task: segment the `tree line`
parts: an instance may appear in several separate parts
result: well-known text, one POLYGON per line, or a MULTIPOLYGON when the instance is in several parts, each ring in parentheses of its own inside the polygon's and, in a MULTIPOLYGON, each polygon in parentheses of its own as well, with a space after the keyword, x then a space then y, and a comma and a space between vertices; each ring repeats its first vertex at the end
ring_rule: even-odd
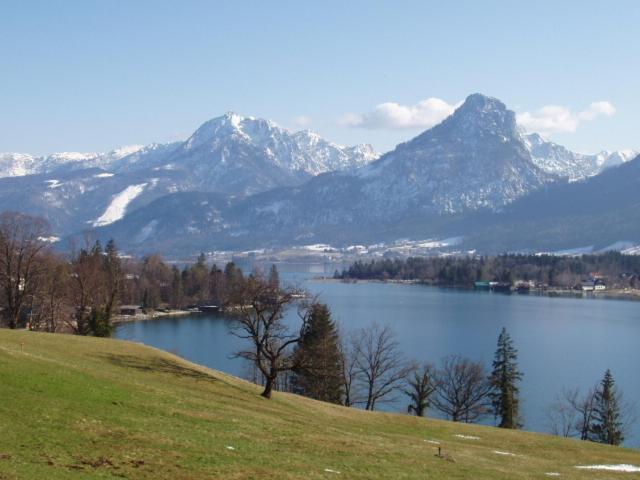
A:
MULTIPOLYGON (((44 220, 19 213, 5 212, 0 215, 0 325, 10 328, 27 327, 31 329, 50 332, 70 332, 81 335, 109 336, 113 328, 113 320, 120 305, 140 305, 143 309, 180 308, 207 303, 230 306, 236 302, 237 285, 244 280, 243 272, 232 261, 222 268, 208 266, 205 255, 200 255, 196 262, 180 268, 165 262, 160 255, 149 255, 139 259, 122 257, 114 241, 110 241, 104 246, 98 241, 86 243, 66 255, 55 251, 48 240, 51 236, 48 224, 44 220)), ((278 282, 278 273, 274 266, 270 274, 271 282, 278 282)))
POLYGON ((531 281, 538 285, 565 288, 570 288, 580 285, 581 281, 590 274, 595 272, 606 277, 618 287, 640 288, 640 255, 626 255, 612 251, 604 254, 575 256, 505 254, 496 256, 477 256, 413 257, 405 259, 380 259, 368 261, 357 261, 344 271, 335 273, 334 277, 342 279, 415 280, 434 285, 470 287, 477 281, 494 281, 511 283, 515 281, 531 281))

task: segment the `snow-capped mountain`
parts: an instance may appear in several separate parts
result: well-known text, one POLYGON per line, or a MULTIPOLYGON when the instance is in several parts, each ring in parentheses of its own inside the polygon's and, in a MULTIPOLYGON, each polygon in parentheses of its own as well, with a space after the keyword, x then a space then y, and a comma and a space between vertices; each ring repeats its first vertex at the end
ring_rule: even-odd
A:
MULTIPOLYGON (((62 154, 40 163, 28 155, 0 156, 0 167, 15 176, 0 179, 0 210, 17 209, 47 218, 54 227, 53 235, 64 237, 91 229, 104 240, 113 237, 126 249, 137 252, 161 251, 168 255, 215 249, 253 248, 312 243, 349 244, 391 241, 401 238, 473 237, 474 231, 484 233, 474 238, 486 245, 505 245, 520 232, 534 233, 524 223, 514 233, 511 226, 539 212, 538 205, 549 209, 548 195, 569 205, 572 197, 589 198, 590 189, 605 188, 598 178, 618 178, 619 174, 608 174, 634 162, 626 162, 632 152, 602 153, 592 157, 579 155, 534 135, 523 135, 516 125, 514 113, 496 99, 474 93, 446 120, 379 158, 369 146, 340 147, 308 131, 292 133, 269 121, 229 113, 204 123, 184 142, 151 145, 107 154, 62 154), (584 178, 585 182, 566 182, 584 178), (621 162, 621 167, 606 168, 621 162)), ((609 213, 612 205, 603 201, 603 218, 611 218, 609 231, 621 220, 619 215, 609 213)), ((615 239, 640 243, 628 228, 615 239)), ((589 208, 580 219, 583 226, 596 207, 584 199, 589 208)), ((635 175, 636 167, 622 170, 635 175)), ((566 225, 552 224, 564 231, 566 225)), ((615 181, 605 183, 609 189, 615 181)))
POLYGON ((554 179, 534 164, 517 128, 514 113, 506 108, 499 100, 479 94, 469 96, 463 104, 447 119, 408 142, 400 145, 393 151, 358 172, 359 177, 367 181, 365 190, 369 196, 374 197, 397 199, 403 202, 408 199, 416 205, 426 209, 448 214, 479 209, 496 209, 554 179))
MULTIPOLYGON (((333 172, 315 176, 301 186, 271 190, 236 201, 221 209, 219 202, 179 196, 189 207, 166 209, 169 199, 161 199, 114 224, 105 230, 120 238, 143 238, 147 244, 171 225, 185 235, 180 241, 225 248, 234 245, 247 246, 258 237, 261 243, 351 241, 365 237, 392 235, 399 237, 418 230, 425 239, 453 217, 481 210, 499 211, 506 205, 556 179, 540 169, 534 164, 515 123, 515 115, 496 99, 476 94, 470 96, 448 119, 378 159, 352 171, 333 172), (189 226, 181 220, 186 209, 197 208, 196 201, 203 201, 202 215, 189 215, 189 226), (215 202, 216 223, 208 224, 206 213, 215 202)), ((211 137, 211 131, 221 126, 216 123, 186 142, 185 149, 219 148, 201 139, 211 137)))
POLYGON ((40 157, 22 154, 0 154, 0 208, 2 210, 21 209, 27 213, 46 217, 63 236, 75 230, 108 225, 126 214, 164 195, 190 191, 216 192, 234 196, 255 193, 277 187, 299 185, 314 175, 333 170, 349 171, 375 159, 377 155, 369 145, 345 147, 332 143, 309 131, 292 133, 269 121, 229 113, 205 123, 185 142, 126 147, 102 154, 94 153, 61 153, 40 157))
POLYGON ((104 153, 59 152, 43 156, 36 156, 20 153, 0 153, 0 178, 40 174, 45 174, 58 171, 68 171, 89 168, 110 168, 120 160, 136 153, 145 148, 141 145, 133 145, 120 148, 104 153))
POLYGON ((251 117, 246 117, 230 112, 206 122, 185 141, 166 144, 138 145, 120 148, 106 153, 82 153, 72 152, 56 153, 42 157, 16 153, 0 154, 0 178, 39 174, 51 174, 87 168, 100 168, 111 173, 124 173, 143 170, 175 170, 184 173, 187 188, 238 194, 253 193, 280 186, 297 184, 317 174, 337 170, 349 170, 367 163, 379 157, 368 144, 346 147, 327 141, 311 131, 290 132, 270 121, 251 117))
POLYGON ((640 153, 632 150, 608 151, 602 151, 596 154, 582 154, 571 151, 565 147, 546 140, 536 133, 532 133, 523 137, 534 163, 545 172, 573 181, 581 180, 598 174, 608 168, 622 164, 634 158, 640 153))
POLYGON ((332 143, 309 131, 292 133, 268 120, 241 116, 230 112, 206 122, 189 138, 158 164, 155 168, 181 171, 193 178, 195 189, 228 193, 251 194, 277 187, 297 185, 310 178, 321 173, 339 170, 350 170, 374 160, 378 156, 368 144, 354 147, 345 147, 332 143))

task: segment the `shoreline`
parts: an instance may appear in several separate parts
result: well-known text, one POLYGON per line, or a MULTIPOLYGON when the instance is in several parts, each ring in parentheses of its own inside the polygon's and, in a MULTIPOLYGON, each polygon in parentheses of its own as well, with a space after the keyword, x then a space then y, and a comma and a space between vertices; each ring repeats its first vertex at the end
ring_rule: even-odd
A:
POLYGON ((166 312, 154 312, 149 314, 131 315, 118 315, 113 317, 112 322, 114 326, 122 324, 135 322, 140 321, 147 321, 156 319, 160 318, 173 317, 178 317, 201 313, 202 312, 198 312, 186 310, 173 310, 166 312))
POLYGON ((546 290, 537 289, 533 289, 526 293, 510 292, 493 292, 477 290, 473 287, 450 285, 440 285, 427 283, 420 280, 405 280, 391 279, 387 280, 375 279, 352 279, 346 280, 327 277, 312 277, 311 281, 322 283, 344 283, 348 284, 363 283, 397 284, 402 285, 419 285, 443 289, 448 289, 472 292, 495 293, 506 295, 538 296, 542 297, 559 298, 590 299, 640 301, 640 289, 614 289, 597 292, 585 292, 576 290, 557 288, 550 288, 546 290))
MULTIPOLYGON (((387 280, 373 279, 357 279, 345 280, 328 277, 312 277, 308 280, 319 283, 344 283, 348 284, 365 283, 408 285, 416 285, 447 290, 454 290, 468 292, 488 293, 503 295, 533 296, 555 298, 580 299, 588 300, 593 299, 640 302, 640 289, 631 290, 619 289, 613 289, 602 292, 585 292, 558 288, 543 290, 532 290, 526 293, 510 292, 493 292, 477 290, 473 287, 459 286, 436 285, 423 282, 419 280, 407 280, 391 279, 387 280)), ((150 314, 130 315, 120 315, 114 316, 112 322, 114 326, 130 323, 155 320, 160 318, 189 316, 204 313, 199 311, 183 310, 171 310, 166 312, 154 312, 150 314)))

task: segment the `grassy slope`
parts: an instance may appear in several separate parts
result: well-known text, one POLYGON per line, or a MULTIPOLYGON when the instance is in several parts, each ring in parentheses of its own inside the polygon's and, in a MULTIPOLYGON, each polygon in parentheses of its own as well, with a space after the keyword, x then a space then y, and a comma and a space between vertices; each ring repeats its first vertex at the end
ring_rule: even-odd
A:
POLYGON ((228 478, 343 478, 366 479, 547 478, 544 472, 560 472, 563 478, 635 478, 635 474, 578 471, 573 465, 604 463, 640 463, 640 452, 539 435, 397 415, 365 412, 326 404, 287 394, 277 394, 271 401, 260 398, 256 386, 190 363, 162 351, 122 341, 0 330, 0 479, 29 478, 147 478, 151 479, 228 478), (425 439, 439 440, 455 462, 435 457, 436 447, 425 439), (454 434, 479 436, 480 440, 463 440, 454 434), (518 456, 496 455, 495 450, 512 452, 518 456), (324 472, 328 468, 342 473, 324 472))

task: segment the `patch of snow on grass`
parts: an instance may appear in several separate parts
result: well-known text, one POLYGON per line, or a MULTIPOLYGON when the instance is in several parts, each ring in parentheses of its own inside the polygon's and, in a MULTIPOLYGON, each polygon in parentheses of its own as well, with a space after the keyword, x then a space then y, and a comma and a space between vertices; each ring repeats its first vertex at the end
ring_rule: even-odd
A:
POLYGON ((516 456, 516 454, 510 452, 500 451, 495 450, 495 451, 492 452, 498 455, 509 456, 516 456))
POLYGON ((576 466, 575 468, 579 469, 588 470, 612 471, 632 473, 636 472, 640 472, 640 467, 638 466, 627 464, 613 464, 609 465, 592 465, 576 466))
POLYGON ((474 436, 465 435, 459 434, 455 434, 454 436, 462 439, 471 440, 480 440, 480 437, 474 436))
POLYGON ((226 446, 227 451, 228 450, 235 451, 235 447, 231 446, 226 446))
POLYGON ((115 195, 103 214, 91 224, 95 227, 107 225, 112 223, 120 219, 125 215, 127 206, 132 201, 143 192, 147 184, 147 183, 135 185, 129 186, 119 193, 115 195))
POLYGON ((325 468, 324 471, 328 473, 340 474, 340 471, 335 470, 327 468, 325 468))
POLYGON ((545 475, 548 476, 553 477, 557 477, 561 476, 560 473, 556 472, 546 472, 545 475))
POLYGON ((439 441, 431 440, 424 440, 425 442, 436 445, 440 445, 440 442, 439 441))

